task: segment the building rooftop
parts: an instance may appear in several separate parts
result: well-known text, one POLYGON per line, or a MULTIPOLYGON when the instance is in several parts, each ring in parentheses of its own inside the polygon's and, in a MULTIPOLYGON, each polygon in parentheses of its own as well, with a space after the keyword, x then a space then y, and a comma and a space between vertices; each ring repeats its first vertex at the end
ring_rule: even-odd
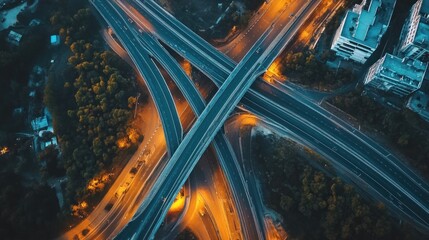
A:
POLYGON ((18 46, 21 40, 23 35, 15 31, 11 30, 8 35, 7 40, 8 42, 17 46, 18 46))
POLYGON ((59 35, 51 35, 50 37, 50 41, 51 45, 59 45, 60 41, 60 39, 59 35))
POLYGON ((383 61, 380 72, 382 75, 390 77, 397 79, 401 82, 415 87, 420 88, 424 78, 428 64, 420 61, 411 59, 402 59, 397 57, 390 54, 386 54, 383 61))
POLYGON ((373 0, 369 3, 365 0, 360 5, 356 5, 353 10, 347 12, 344 26, 342 30, 341 35, 362 44, 375 48, 377 47, 382 37, 386 31, 390 21, 396 1, 397 0, 373 0))
POLYGON ((48 122, 46 116, 42 116, 44 117, 40 117, 35 119, 31 121, 31 125, 34 131, 38 131, 44 128, 47 128, 48 126, 48 122))

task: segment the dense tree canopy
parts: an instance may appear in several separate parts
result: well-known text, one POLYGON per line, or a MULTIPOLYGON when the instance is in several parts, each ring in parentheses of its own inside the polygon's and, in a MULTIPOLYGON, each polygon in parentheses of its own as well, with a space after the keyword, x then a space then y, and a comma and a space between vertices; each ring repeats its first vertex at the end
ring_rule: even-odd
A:
POLYGON ((51 74, 45 92, 45 102, 52 113, 54 122, 54 127, 59 137, 63 158, 62 162, 68 176, 67 199, 73 202, 87 194, 85 187, 89 179, 104 170, 111 165, 114 158, 120 152, 136 145, 141 138, 139 132, 130 126, 130 121, 134 104, 137 93, 134 74, 131 68, 115 54, 109 51, 105 51, 100 43, 100 37, 93 33, 98 31, 98 26, 89 8, 82 8, 73 13, 64 14, 64 9, 54 13, 50 19, 53 28, 58 30, 61 37, 70 48, 70 54, 67 67, 59 73, 51 74))
POLYGON ((415 113, 407 109, 397 111, 383 107, 372 100, 356 91, 343 96, 338 96, 330 100, 335 105, 356 118, 364 125, 381 131, 389 139, 390 143, 408 157, 413 166, 423 173, 426 178, 429 178, 429 128, 428 124, 415 113))
POLYGON ((16 174, 9 172, 0 172, 0 201, 0 235, 2 239, 48 239, 54 236, 45 234, 54 234, 58 226, 57 221, 57 213, 59 210, 58 202, 54 190, 47 186, 41 186, 37 185, 28 187, 24 187, 21 183, 21 178, 16 174))
POLYGON ((287 53, 282 57, 281 64, 283 73, 293 81, 305 85, 321 89, 334 89, 351 82, 355 79, 351 72, 351 71, 340 69, 336 71, 328 68, 325 64, 325 61, 330 57, 328 51, 321 56, 321 59, 317 59, 313 52, 309 51, 303 51, 305 52, 287 53))
POLYGON ((308 156, 304 156, 295 143, 283 138, 279 138, 273 135, 268 136, 258 134, 252 142, 254 158, 261 167, 262 176, 267 189, 266 193, 269 205, 283 216, 287 232, 291 238, 296 239, 387 239, 423 239, 416 232, 409 230, 409 226, 398 226, 392 218, 387 214, 383 203, 373 204, 364 199, 356 192, 352 186, 344 183, 337 177, 328 175, 313 167, 306 162, 308 156))

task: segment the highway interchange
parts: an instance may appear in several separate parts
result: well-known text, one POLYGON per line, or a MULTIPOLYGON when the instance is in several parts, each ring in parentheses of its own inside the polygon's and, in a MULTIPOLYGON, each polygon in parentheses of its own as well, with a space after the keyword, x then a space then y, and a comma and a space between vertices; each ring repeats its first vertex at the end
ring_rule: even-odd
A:
POLYGON ((238 105, 242 110, 250 111, 279 131, 286 131, 298 141, 316 150, 333 162, 334 166, 350 174, 350 179, 364 185, 370 193, 381 198, 424 228, 428 228, 429 222, 428 185, 386 150, 363 134, 318 106, 291 88, 279 87, 278 83, 270 84, 257 77, 263 74, 294 36, 308 16, 321 1, 294 1, 294 18, 289 14, 280 14, 264 33, 256 38, 250 51, 243 54, 244 58, 237 64, 191 31, 151 0, 141 1, 109 1, 93 0, 93 4, 101 15, 115 32, 147 84, 159 113, 164 131, 169 155, 164 166, 158 167, 159 171, 138 212, 116 239, 126 239, 130 238, 147 239, 153 238, 174 199, 207 147, 214 139, 214 147, 230 186, 238 209, 245 239, 264 239, 266 227, 252 204, 244 178, 229 144, 222 132, 217 133, 229 115, 238 105), (206 106, 204 100, 190 80, 157 40, 153 36, 158 38, 189 61, 212 80, 220 89, 206 106), (198 117, 188 132, 182 137, 183 131, 173 99, 152 58, 156 59, 171 76, 198 117), (250 216, 243 217, 250 212, 250 216))
MULTIPOLYGON (((405 166, 389 152, 361 133, 313 103, 293 91, 285 91, 262 80, 256 81, 249 93, 249 97, 244 96, 242 104, 262 118, 274 122, 283 127, 290 130, 295 128, 297 133, 306 131, 298 135, 300 140, 316 149, 335 162, 337 167, 345 170, 354 178, 367 183, 373 194, 379 195, 388 203, 419 223, 423 228, 427 228, 428 212, 426 199, 428 192, 427 184, 405 166), (294 118, 298 122, 290 127, 290 123, 294 118), (418 208, 403 208, 404 204, 408 206, 413 206, 418 208), (373 177, 381 177, 378 182, 373 177), (407 194, 408 191, 413 191, 413 195, 407 194), (391 189, 385 189, 388 185, 391 189), (257 91, 252 91, 254 87, 257 91)), ((233 69, 225 64, 232 65, 231 60, 217 51, 210 45, 180 23, 167 13, 162 14, 164 10, 155 4, 147 1, 151 11, 147 11, 145 16, 150 20, 156 35, 167 44, 174 39, 174 44, 169 46, 175 50, 208 75, 215 83, 224 68, 233 69), (208 54, 213 59, 221 59, 216 63, 211 64, 204 55, 208 54), (147 17, 155 13, 160 13, 152 18, 147 17), (155 25, 157 19, 161 19, 159 24, 155 25), (199 60, 193 62, 194 58, 199 60), (224 64, 223 68, 218 66, 224 64)), ((139 8, 143 13, 145 9, 141 3, 139 8)), ((222 83, 223 79, 218 79, 217 86, 222 83)), ((223 80, 229 75, 224 73, 223 80)))

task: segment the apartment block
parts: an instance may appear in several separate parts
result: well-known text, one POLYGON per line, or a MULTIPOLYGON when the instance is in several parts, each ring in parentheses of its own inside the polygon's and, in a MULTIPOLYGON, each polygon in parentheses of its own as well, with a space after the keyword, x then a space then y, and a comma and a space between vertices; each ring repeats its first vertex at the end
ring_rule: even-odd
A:
POLYGON ((418 60, 406 58, 400 58, 387 53, 385 56, 380 59, 370 67, 364 81, 365 86, 374 88, 382 91, 391 93, 401 97, 406 97, 420 88, 426 75, 428 65, 418 60))
POLYGON ((335 34, 331 48, 338 56, 361 63, 365 63, 379 45, 381 40, 389 25, 396 2, 396 0, 363 0, 361 4, 355 5, 353 9, 348 11, 345 16, 335 34))
POLYGON ((398 54, 402 57, 417 59, 427 62, 429 59, 429 0, 418 0, 413 6, 407 19, 403 27, 401 34, 400 41, 398 47, 398 54))

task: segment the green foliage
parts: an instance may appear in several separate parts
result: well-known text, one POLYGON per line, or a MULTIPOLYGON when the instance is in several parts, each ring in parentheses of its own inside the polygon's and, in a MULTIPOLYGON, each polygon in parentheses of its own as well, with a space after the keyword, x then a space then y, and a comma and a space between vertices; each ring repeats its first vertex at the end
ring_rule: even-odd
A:
POLYGON ((253 11, 257 10, 265 1, 266 0, 243 0, 243 2, 246 6, 248 10, 253 11))
MULTIPOLYGON (((7 131, 13 131, 20 127, 11 117, 13 109, 22 106, 26 101, 28 94, 27 86, 28 76, 31 69, 37 56, 40 54, 46 49, 48 36, 46 29, 42 26, 38 26, 30 29, 23 37, 20 44, 17 48, 11 47, 4 42, 0 42, 0 71, 1 75, 0 80, 0 103, 0 116, 9 116, 0 118, 0 129, 7 131)), ((7 37, 0 34, 0 38, 5 38, 7 37)))
POLYGON ((88 180, 105 167, 110 165, 113 158, 119 151, 117 144, 118 140, 126 138, 128 122, 132 115, 132 111, 128 105, 128 99, 135 94, 135 79, 109 64, 118 62, 117 56, 107 51, 100 51, 90 43, 81 40, 70 44, 72 54, 69 59, 69 63, 73 66, 76 78, 71 82, 66 82, 61 91, 69 94, 69 101, 73 98, 74 102, 67 111, 58 112, 58 106, 61 102, 53 101, 57 97, 51 95, 55 90, 49 89, 46 97, 47 105, 52 107, 53 117, 60 115, 60 119, 66 120, 67 124, 56 125, 59 129, 61 145, 65 158, 65 167, 68 175, 72 181, 76 180, 69 189, 72 197, 77 187, 82 188, 88 180))
POLYGON ((192 231, 188 228, 187 228, 181 232, 176 238, 176 240, 196 240, 198 239, 192 231))
POLYGON ((61 74, 51 75, 45 91, 45 103, 53 115, 54 127, 59 137, 63 158, 62 162, 69 180, 68 182, 66 200, 73 202, 89 194, 85 187, 88 181, 107 167, 111 165, 113 160, 122 150, 133 149, 138 142, 132 140, 142 138, 136 130, 129 126, 133 104, 129 104, 130 98, 136 95, 135 79, 131 68, 116 55, 109 51, 104 51, 96 34, 98 26, 89 9, 78 9, 75 13, 65 13, 63 9, 55 13, 50 19, 52 25, 60 34, 70 48, 71 54, 68 59, 69 67, 61 74), (133 139, 128 137, 130 132, 134 133, 133 139), (118 144, 119 140, 123 144, 118 144))
POLYGON ((305 163, 304 156, 296 144, 284 138, 273 136, 258 135, 254 138, 252 147, 255 159, 261 167, 264 183, 269 188, 266 193, 269 205, 283 216, 287 232, 292 239, 391 239, 423 239, 415 231, 405 230, 409 226, 397 226, 394 220, 386 212, 383 204, 373 204, 368 202, 357 193, 352 186, 344 183, 337 177, 327 175, 305 163))
POLYGON ((421 119, 417 114, 407 109, 405 109, 399 112, 385 108, 379 105, 372 100, 365 96, 361 96, 357 91, 343 96, 338 96, 330 100, 333 104, 357 118, 362 124, 378 130, 385 134, 389 141, 393 145, 409 158, 411 163, 427 178, 429 178, 429 140, 428 136, 429 130, 428 124, 421 119))
POLYGON ((58 229, 57 216, 59 209, 58 202, 54 190, 47 186, 38 186, 24 187, 21 183, 21 178, 16 174, 9 172, 0 172, 0 201, 0 235, 2 239, 49 239, 53 237, 58 229))
POLYGON ((44 178, 55 177, 61 176, 64 175, 65 171, 59 158, 59 151, 52 145, 46 148, 40 153, 39 154, 39 159, 41 163, 42 167, 41 172, 44 178))
POLYGON ((283 68, 284 75, 301 84, 319 88, 320 89, 334 89, 344 85, 344 84, 352 82, 354 78, 351 72, 347 70, 340 69, 336 71, 329 69, 325 64, 326 59, 329 57, 329 53, 322 55, 322 59, 317 59, 313 52, 309 51, 304 52, 288 53, 282 58, 281 64, 283 68))

